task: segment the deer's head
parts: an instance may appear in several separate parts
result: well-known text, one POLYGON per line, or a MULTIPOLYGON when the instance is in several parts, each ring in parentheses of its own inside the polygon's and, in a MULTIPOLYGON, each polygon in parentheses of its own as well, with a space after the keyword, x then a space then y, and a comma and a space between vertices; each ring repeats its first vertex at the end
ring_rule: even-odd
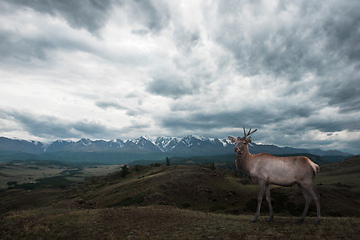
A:
POLYGON ((246 151, 248 150, 247 146, 251 141, 251 137, 247 137, 258 130, 256 129, 251 132, 251 128, 247 134, 246 135, 245 128, 244 129, 244 137, 238 137, 237 139, 233 137, 229 136, 228 137, 229 140, 233 143, 235 143, 234 151, 237 153, 242 154, 246 151))

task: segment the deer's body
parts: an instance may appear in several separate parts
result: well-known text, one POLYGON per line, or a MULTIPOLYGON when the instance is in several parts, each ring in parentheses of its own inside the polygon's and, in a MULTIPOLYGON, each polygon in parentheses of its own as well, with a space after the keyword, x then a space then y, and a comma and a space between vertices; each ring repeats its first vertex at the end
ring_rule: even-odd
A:
POLYGON ((290 186, 297 184, 305 197, 306 203, 303 214, 299 222, 303 221, 305 217, 311 201, 313 199, 315 200, 317 208, 317 219, 315 223, 319 223, 321 219, 320 212, 320 202, 319 197, 313 188, 312 185, 315 175, 319 170, 319 166, 306 157, 302 156, 290 157, 277 157, 267 153, 253 154, 249 153, 248 145, 251 141, 251 137, 246 139, 247 136, 256 131, 246 134, 244 129, 244 137, 242 138, 238 137, 237 139, 230 137, 231 142, 235 143, 234 151, 236 152, 236 159, 235 161, 237 169, 249 175, 255 183, 259 184, 258 204, 256 213, 252 221, 256 221, 260 213, 261 202, 264 194, 269 205, 270 215, 269 221, 273 220, 273 212, 271 202, 270 190, 269 185, 272 184, 283 186, 290 186))
MULTIPOLYGON (((246 159, 239 154, 236 155, 236 164, 237 168, 251 176, 254 182, 258 183, 259 180, 264 181, 268 184, 274 184, 282 186, 291 186, 307 178, 308 174, 309 175, 315 176, 314 171, 319 167, 306 157, 301 156, 297 157, 276 157, 270 154, 266 153, 262 153, 253 155, 249 153, 246 159)), ((313 178, 312 176, 311 181, 312 182, 313 178)))

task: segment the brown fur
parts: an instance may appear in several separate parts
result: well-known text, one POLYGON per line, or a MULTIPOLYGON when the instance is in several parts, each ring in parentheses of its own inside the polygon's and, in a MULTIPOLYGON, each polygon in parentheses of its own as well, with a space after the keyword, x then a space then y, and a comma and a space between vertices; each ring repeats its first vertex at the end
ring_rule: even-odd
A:
POLYGON ((244 128, 244 137, 236 139, 232 137, 228 137, 231 142, 235 144, 234 150, 236 153, 236 158, 235 162, 238 170, 244 172, 250 176, 254 182, 259 185, 258 204, 256 213, 252 221, 256 221, 260 213, 261 202, 264 194, 269 205, 270 215, 269 222, 274 218, 271 202, 270 190, 269 185, 272 184, 283 186, 290 186, 297 184, 305 198, 306 204, 301 219, 297 222, 301 222, 304 220, 310 204, 311 200, 314 199, 316 203, 317 211, 317 219, 315 224, 319 223, 321 219, 320 210, 320 201, 319 196, 313 188, 312 184, 316 173, 320 171, 320 167, 308 158, 303 156, 289 157, 277 157, 267 153, 253 154, 249 153, 248 145, 251 141, 251 137, 247 137, 256 131, 250 132, 247 135, 244 128))

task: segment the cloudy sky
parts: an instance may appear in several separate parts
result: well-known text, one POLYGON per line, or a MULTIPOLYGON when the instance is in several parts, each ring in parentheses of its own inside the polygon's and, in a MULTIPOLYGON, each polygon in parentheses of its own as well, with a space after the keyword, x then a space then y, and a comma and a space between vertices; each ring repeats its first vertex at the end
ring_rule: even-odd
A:
POLYGON ((121 139, 136 138, 142 135, 182 137, 191 134, 212 137, 242 136, 242 127, 259 129, 252 137, 254 142, 284 146, 329 149, 338 149, 356 154, 360 152, 360 1, 240 1, 180 0, 176 1, 160 0, 32 0, 0 0, 0 136, 32 140, 48 141, 60 139, 121 139))

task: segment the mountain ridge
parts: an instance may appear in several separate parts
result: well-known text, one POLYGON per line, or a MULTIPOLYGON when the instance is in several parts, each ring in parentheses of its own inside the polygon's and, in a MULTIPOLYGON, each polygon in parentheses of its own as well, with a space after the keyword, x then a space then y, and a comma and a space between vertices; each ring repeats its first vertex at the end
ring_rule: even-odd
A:
MULTIPOLYGON (((189 156, 190 155, 217 155, 233 153, 233 144, 227 139, 212 138, 193 135, 189 135, 183 138, 171 137, 163 137, 151 138, 146 136, 142 136, 136 139, 130 139, 124 140, 118 139, 106 141, 107 140, 94 140, 83 138, 77 141, 65 140, 58 140, 54 141, 49 144, 44 144, 38 141, 30 141, 0 137, 0 151, 24 152, 25 153, 37 154, 69 151, 92 152, 113 151, 125 152, 134 151, 158 153, 169 153, 189 156)), ((307 153, 322 156, 352 156, 352 154, 347 153, 336 150, 332 150, 324 151, 320 149, 307 149, 287 147, 279 147, 275 145, 269 145, 257 144, 253 142, 249 146, 250 152, 254 154, 263 152, 267 152, 271 154, 286 154, 307 153)))

